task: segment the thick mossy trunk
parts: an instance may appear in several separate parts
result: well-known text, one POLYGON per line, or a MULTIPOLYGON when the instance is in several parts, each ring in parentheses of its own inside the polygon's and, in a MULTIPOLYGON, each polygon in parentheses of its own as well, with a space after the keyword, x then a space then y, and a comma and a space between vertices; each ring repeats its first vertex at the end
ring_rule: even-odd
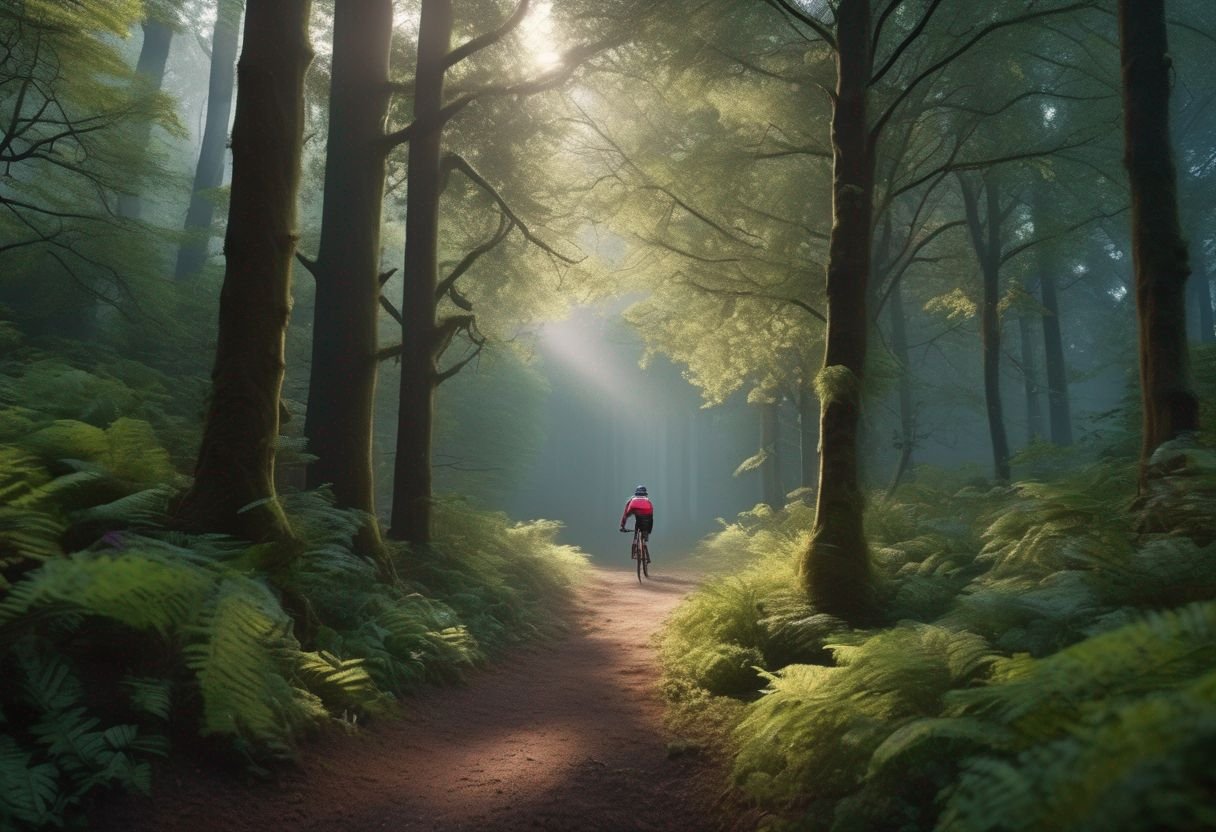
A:
MULTIPOLYGON (((150 17, 142 23, 143 40, 136 67, 133 94, 139 98, 154 96, 161 90, 174 31, 166 22, 150 17)), ((138 190, 134 193, 120 194, 118 201, 118 214, 126 218, 139 219, 142 213, 142 198, 138 190)), ((142 118, 132 139, 136 151, 141 158, 145 156, 151 139, 152 121, 147 118, 142 118)), ((138 181, 134 187, 140 188, 138 181)))
POLYGON ((1149 460, 1159 444, 1198 428, 1198 401, 1191 382, 1186 327, 1186 283, 1189 272, 1186 243, 1182 238, 1177 201, 1176 176, 1170 141, 1169 110, 1172 63, 1169 53, 1163 0, 1119 0, 1118 10, 1122 71, 1125 133, 1125 160, 1131 191, 1132 241, 1139 334, 1140 377, 1143 408, 1143 438, 1140 477, 1142 491, 1147 481, 1149 460))
POLYGON ((816 382, 821 405, 820 440, 821 456, 813 534, 800 563, 800 575, 811 602, 820 610, 857 624, 867 620, 873 612, 873 589, 868 547, 864 533, 864 500, 859 481, 858 440, 861 411, 860 391, 865 361, 868 320, 866 296, 870 268, 875 158, 867 120, 867 92, 872 69, 869 0, 841 0, 837 10, 837 84, 831 126, 833 153, 833 217, 826 282, 827 324, 824 366, 816 382))
POLYGON ((226 269, 221 293, 216 362, 212 373, 213 384, 193 485, 177 507, 180 519, 190 528, 230 534, 257 541, 290 539, 291 530, 276 497, 273 479, 275 446, 279 431, 280 395, 284 372, 284 341, 290 310, 290 279, 296 241, 295 225, 304 120, 304 76, 313 54, 309 42, 310 0, 250 0, 239 72, 240 84, 232 145, 234 163, 230 216, 225 242, 226 269))
POLYGON ((763 402, 759 405, 761 422, 760 441, 761 449, 767 456, 761 467, 762 485, 762 501, 775 509, 781 509, 785 503, 781 477, 779 454, 780 431, 779 420, 779 403, 775 402, 763 402))
POLYGON ((376 387, 380 285, 380 237, 386 166, 384 128, 389 99, 389 63, 393 10, 392 0, 365 0, 361 4, 339 3, 335 8, 329 121, 321 234, 317 259, 310 267, 316 283, 311 372, 305 427, 309 452, 317 458, 308 468, 307 484, 311 489, 329 483, 338 505, 368 513, 369 522, 359 542, 368 555, 378 556, 382 548, 375 516, 372 444, 373 407, 376 387))
POLYGON ((437 285, 441 142, 442 126, 440 119, 444 85, 445 59, 449 51, 453 25, 452 0, 424 0, 421 14, 415 87, 414 128, 409 151, 404 281, 402 305, 403 329, 400 391, 390 537, 416 544, 429 543, 431 532, 432 471, 431 452, 435 390, 438 382, 435 353, 437 335, 435 294, 437 285))
POLYGON ((197 273, 206 261, 215 206, 215 190, 223 184, 224 165, 235 80, 235 67, 240 31, 240 24, 244 4, 243 0, 220 0, 213 32, 206 115, 202 141, 194 179, 191 198, 184 225, 186 236, 178 251, 175 278, 182 279, 197 273))
POLYGON ((907 323, 902 294, 902 283, 897 281, 891 289, 887 301, 891 327, 891 349, 892 355, 899 367, 898 390, 900 432, 897 463, 887 489, 887 496, 892 495, 911 467, 916 441, 916 429, 907 335, 907 323))
POLYGON ((1044 268, 1040 275, 1040 287, 1042 304, 1044 311, 1042 319, 1045 363, 1048 388, 1048 403, 1051 441, 1058 446, 1072 445, 1073 440, 1067 375, 1060 321, 1060 308, 1054 276, 1044 268))

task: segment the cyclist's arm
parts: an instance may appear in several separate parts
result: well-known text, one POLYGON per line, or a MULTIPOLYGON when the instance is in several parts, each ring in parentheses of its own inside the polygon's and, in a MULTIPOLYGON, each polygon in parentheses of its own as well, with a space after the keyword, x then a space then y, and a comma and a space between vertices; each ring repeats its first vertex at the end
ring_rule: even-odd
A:
POLYGON ((620 523, 620 527, 624 528, 626 522, 630 514, 630 508, 632 503, 632 499, 625 504, 624 511, 621 518, 620 523))

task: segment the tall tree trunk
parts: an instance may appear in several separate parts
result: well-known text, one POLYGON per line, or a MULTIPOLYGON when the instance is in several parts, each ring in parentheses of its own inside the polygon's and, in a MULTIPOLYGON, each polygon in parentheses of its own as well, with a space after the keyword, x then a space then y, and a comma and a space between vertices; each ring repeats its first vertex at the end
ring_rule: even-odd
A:
POLYGON ((898 392, 900 424, 899 457, 887 490, 887 496, 893 494, 911 466, 916 442, 916 430, 912 388, 912 381, 908 349, 906 317, 902 296, 902 283, 898 280, 891 290, 887 300, 891 324, 891 348, 893 356, 899 366, 898 392))
POLYGON ((337 505, 366 512, 370 518, 359 547, 373 554, 379 551, 379 531, 375 520, 372 433, 378 345, 377 322, 380 305, 380 237, 386 165, 384 129, 389 99, 389 60, 393 11, 392 0, 367 0, 357 5, 342 3, 335 5, 329 121, 321 234, 316 262, 308 264, 316 282, 311 371, 305 429, 309 450, 317 459, 308 467, 307 487, 331 484, 337 505))
POLYGON ((760 441, 761 449, 767 456, 761 468, 762 482, 762 501, 775 509, 784 507, 784 492, 782 486, 778 446, 780 439, 779 414, 779 403, 775 401, 759 404, 761 430, 760 441))
POLYGON ((1001 249, 999 192, 994 174, 989 170, 984 174, 982 186, 985 193, 985 215, 981 216, 978 196, 965 177, 960 177, 969 234, 981 268, 983 284, 980 325, 985 402, 994 466, 994 477, 1001 482, 1008 482, 1011 476, 1009 460, 1010 453, 1004 423, 1000 387, 1001 336, 999 312, 1001 249))
POLYGON ((201 269, 207 258, 215 205, 213 192, 222 185, 235 78, 235 66, 244 0, 218 0, 217 16, 213 32, 206 116, 202 141, 194 179, 191 198, 184 226, 186 237, 179 248, 174 277, 181 279, 191 276, 201 269))
POLYGON ((1046 268, 1040 268, 1040 287, 1043 310, 1042 322, 1044 337, 1044 356, 1048 388, 1048 400, 1051 440, 1057 446, 1067 446, 1073 443, 1068 385, 1060 321, 1060 309, 1054 275, 1046 268))
MULTIPOLYGON (((165 22, 149 16, 142 24, 143 40, 137 62, 134 94, 140 98, 153 96, 161 90, 174 30, 165 22)), ((142 201, 138 181, 135 185, 136 192, 120 194, 118 201, 118 212, 120 216, 139 220, 142 212, 142 201)), ((145 156, 151 139, 152 122, 150 118, 141 118, 132 140, 141 159, 145 156)))
POLYGON ((1017 317, 1019 333, 1020 354, 1026 403, 1027 443, 1032 443, 1042 438, 1044 434, 1043 414, 1041 404, 1037 365, 1030 318, 1028 314, 1019 313, 1017 317))
POLYGON ((837 83, 831 125, 833 152, 833 218, 826 280, 827 322, 824 365, 816 384, 821 406, 821 455, 815 519, 811 540, 801 559, 800 574, 809 599, 819 610, 859 624, 872 614, 874 597, 868 547, 864 533, 864 499, 859 483, 858 440, 868 321, 866 299, 871 253, 875 158, 867 118, 867 92, 872 70, 869 0, 841 0, 837 9, 837 83))
POLYGON ((403 347, 390 537, 422 545, 430 540, 432 485, 431 447, 435 390, 437 386, 435 296, 437 281, 439 203, 441 188, 441 110, 444 85, 444 61, 449 51, 453 24, 451 0, 423 0, 419 30, 414 109, 415 129, 411 139, 407 172, 408 181, 403 299, 400 310, 403 318, 403 347))
POLYGON ((1186 328, 1185 290, 1189 267, 1178 214, 1176 179, 1169 134, 1169 106, 1172 63, 1168 50, 1164 0, 1119 0, 1118 10, 1122 71, 1125 133, 1125 163, 1130 179, 1132 240, 1139 333, 1140 374, 1143 410, 1143 440, 1140 463, 1140 483, 1142 492, 1147 482, 1150 456, 1161 443, 1198 428, 1198 400, 1191 383, 1186 328))
POLYGON ((232 534, 251 541, 290 539, 291 530, 276 497, 273 478, 275 446, 279 431, 280 394, 284 373, 284 341, 290 310, 290 279, 296 239, 295 225, 304 120, 304 76, 313 54, 309 42, 310 0, 250 0, 239 72, 240 84, 232 145, 234 163, 230 219, 225 240, 226 267, 220 302, 217 354, 212 376, 213 385, 193 485, 179 505, 179 516, 189 527, 232 534))

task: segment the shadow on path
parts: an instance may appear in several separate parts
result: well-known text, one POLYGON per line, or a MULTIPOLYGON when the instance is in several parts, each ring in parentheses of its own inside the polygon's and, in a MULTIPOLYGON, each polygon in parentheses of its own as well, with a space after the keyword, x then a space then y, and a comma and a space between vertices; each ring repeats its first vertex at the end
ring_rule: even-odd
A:
POLYGON ((721 790, 721 773, 710 759, 684 756, 669 760, 661 724, 663 707, 656 686, 660 671, 651 638, 663 619, 697 582, 690 575, 660 575, 640 585, 632 572, 595 568, 580 594, 571 634, 558 642, 512 652, 491 668, 473 675, 467 688, 432 690, 403 704, 408 713, 400 720, 382 721, 355 738, 331 736, 312 745, 300 769, 284 773, 277 782, 243 786, 222 775, 183 766, 152 800, 124 799, 94 819, 94 829, 257 832, 391 830, 708 830, 726 828, 715 809, 715 797, 721 790))

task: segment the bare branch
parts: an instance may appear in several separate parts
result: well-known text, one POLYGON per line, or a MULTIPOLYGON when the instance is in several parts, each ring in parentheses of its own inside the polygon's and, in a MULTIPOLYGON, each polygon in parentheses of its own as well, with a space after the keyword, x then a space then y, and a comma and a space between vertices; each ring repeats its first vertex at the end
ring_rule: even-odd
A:
MULTIPOLYGON (((942 0, 931 0, 930 4, 913 29, 896 47, 884 63, 872 76, 869 82, 869 86, 873 86, 880 82, 881 78, 889 72, 904 52, 923 32, 933 15, 941 4, 942 0)), ((884 13, 884 18, 890 10, 889 6, 884 13)))
POLYGON ((490 197, 498 206, 503 213, 521 232, 527 240, 561 262, 574 265, 586 258, 571 258, 561 254, 546 243, 535 236, 494 187, 463 157, 456 153, 447 153, 442 163, 445 170, 459 170, 490 197))
POLYGON ((831 32, 820 22, 787 0, 763 0, 766 4, 796 20, 811 29, 833 50, 837 50, 837 43, 831 32))
POLYGON ((446 56, 443 62, 444 69, 451 68, 461 61, 484 49, 494 45, 512 31, 517 28, 527 14, 531 0, 519 0, 518 4, 506 19, 495 29, 473 38, 454 49, 446 56))
POLYGON ((378 298, 380 306, 401 326, 404 326, 404 322, 403 317, 400 312, 388 299, 382 295, 378 298))
MULTIPOLYGON (((455 282, 472 267, 479 258, 499 245, 506 237, 515 225, 504 213, 500 213, 500 219, 498 229, 489 239, 466 254, 449 275, 438 283, 435 294, 436 301, 455 287, 455 282)), ((453 298, 454 302, 460 303, 453 298)))
POLYGON ((893 117, 895 111, 920 84, 960 57, 990 35, 1000 30, 1031 21, 1092 7, 1092 0, 1085 0, 1061 7, 1030 12, 995 22, 985 26, 959 46, 920 72, 904 85, 902 89, 885 109, 870 130, 871 140, 875 142, 888 121, 893 117))

